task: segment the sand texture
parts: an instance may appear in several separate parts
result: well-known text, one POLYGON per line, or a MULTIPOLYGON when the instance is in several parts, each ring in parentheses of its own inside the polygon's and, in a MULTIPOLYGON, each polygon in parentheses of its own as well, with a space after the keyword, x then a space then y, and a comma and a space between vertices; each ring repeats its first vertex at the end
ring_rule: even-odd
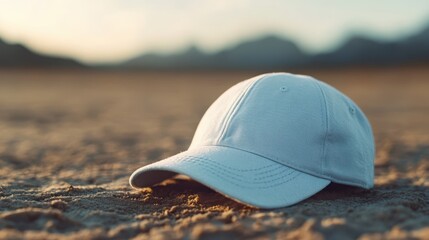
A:
POLYGON ((256 74, 251 72, 211 73, 102 72, 44 71, 0 71, 0 239, 129 239, 231 239, 236 238, 271 239, 429 239, 429 67, 409 67, 392 69, 366 69, 309 71, 300 73, 311 74, 331 84, 344 92, 357 102, 368 116, 373 125, 377 148, 375 189, 368 190, 333 184, 314 196, 292 207, 274 210, 258 210, 238 204, 195 182, 181 179, 168 181, 162 185, 139 191, 128 186, 128 176, 137 168, 187 149, 198 122, 206 109, 227 87, 256 74))

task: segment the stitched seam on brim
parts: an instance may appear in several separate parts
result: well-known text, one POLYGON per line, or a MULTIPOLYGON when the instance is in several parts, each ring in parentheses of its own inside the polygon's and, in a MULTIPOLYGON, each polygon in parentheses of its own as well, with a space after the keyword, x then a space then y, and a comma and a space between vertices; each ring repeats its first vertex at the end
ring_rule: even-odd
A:
POLYGON ((355 182, 345 181, 341 179, 335 179, 330 176, 324 176, 312 171, 305 170, 300 170, 299 168, 292 164, 287 165, 283 163, 273 159, 260 154, 255 153, 250 151, 234 147, 225 145, 202 145, 196 147, 221 147, 230 148, 239 151, 241 151, 255 155, 266 159, 280 164, 294 169, 294 170, 319 178, 325 179, 334 182, 349 185, 360 187, 366 187, 366 183, 362 181, 359 181, 359 180, 355 182))
MULTIPOLYGON (((243 182, 238 181, 239 183, 231 181, 232 178, 226 175, 221 172, 218 172, 207 167, 206 165, 200 164, 200 165, 204 167, 204 171, 205 170, 211 174, 212 174, 233 185, 237 186, 241 188, 252 189, 263 189, 272 188, 286 183, 291 181, 299 176, 302 173, 294 171, 287 175, 282 178, 276 179, 277 180, 282 179, 292 174, 292 173, 296 173, 294 176, 285 181, 276 183, 271 185, 264 185, 256 187, 257 186, 249 186, 241 185, 240 183, 252 185, 255 183, 249 183, 243 182)), ((187 175, 189 174, 182 172, 180 170, 176 172, 187 175)), ((273 181, 269 181, 266 183, 273 182, 274 182, 274 180, 273 181)), ((189 175, 191 178, 193 177, 189 175)))
POLYGON ((192 156, 193 157, 187 156, 183 156, 172 159, 172 161, 177 162, 191 162, 191 163, 200 165, 204 167, 208 170, 210 170, 223 174, 223 175, 242 183, 251 184, 264 184, 277 181, 277 180, 282 179, 291 174, 295 172, 298 172, 291 169, 289 168, 279 174, 279 173, 272 174, 267 176, 265 176, 261 179, 266 179, 275 176, 280 175, 280 174, 285 172, 289 172, 289 173, 268 181, 244 181, 239 178, 246 178, 247 180, 247 176, 238 175, 232 172, 226 171, 224 169, 220 169, 220 168, 208 162, 204 159, 192 156))

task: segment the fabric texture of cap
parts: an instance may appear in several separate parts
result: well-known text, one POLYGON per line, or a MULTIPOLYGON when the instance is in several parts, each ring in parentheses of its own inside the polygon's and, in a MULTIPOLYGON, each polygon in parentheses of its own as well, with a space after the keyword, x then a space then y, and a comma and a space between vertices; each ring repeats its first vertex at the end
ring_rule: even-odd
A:
POLYGON ((184 174, 228 197, 245 204, 261 208, 274 208, 290 206, 315 194, 332 182, 367 188, 373 187, 375 146, 370 124, 361 109, 350 99, 339 91, 325 83, 308 76, 285 73, 272 73, 257 76, 234 85, 220 96, 208 109, 201 120, 188 150, 168 158, 137 169, 130 177, 130 185, 136 188, 149 187, 177 174, 184 174))

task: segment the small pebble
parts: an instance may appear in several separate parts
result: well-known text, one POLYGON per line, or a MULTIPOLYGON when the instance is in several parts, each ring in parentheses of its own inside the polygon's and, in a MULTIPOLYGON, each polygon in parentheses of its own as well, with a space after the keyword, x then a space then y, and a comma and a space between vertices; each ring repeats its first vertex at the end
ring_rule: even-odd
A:
POLYGON ((62 211, 64 211, 67 207, 67 203, 65 201, 61 200, 52 200, 50 204, 52 208, 58 209, 62 211))

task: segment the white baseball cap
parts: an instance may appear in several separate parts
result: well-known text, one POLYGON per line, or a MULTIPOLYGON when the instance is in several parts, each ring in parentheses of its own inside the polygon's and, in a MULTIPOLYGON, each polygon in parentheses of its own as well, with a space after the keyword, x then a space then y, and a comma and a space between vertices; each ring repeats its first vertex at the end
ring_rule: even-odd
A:
POLYGON ((315 194, 332 182, 367 188, 373 187, 374 169, 374 140, 370 124, 362 111, 351 99, 327 84, 308 76, 285 73, 272 73, 257 76, 239 83, 224 92, 209 108, 201 120, 188 150, 168 158, 140 168, 131 175, 129 182, 135 188, 149 187, 177 174, 184 174, 228 197, 245 204, 261 208, 274 208, 290 206, 315 194))

